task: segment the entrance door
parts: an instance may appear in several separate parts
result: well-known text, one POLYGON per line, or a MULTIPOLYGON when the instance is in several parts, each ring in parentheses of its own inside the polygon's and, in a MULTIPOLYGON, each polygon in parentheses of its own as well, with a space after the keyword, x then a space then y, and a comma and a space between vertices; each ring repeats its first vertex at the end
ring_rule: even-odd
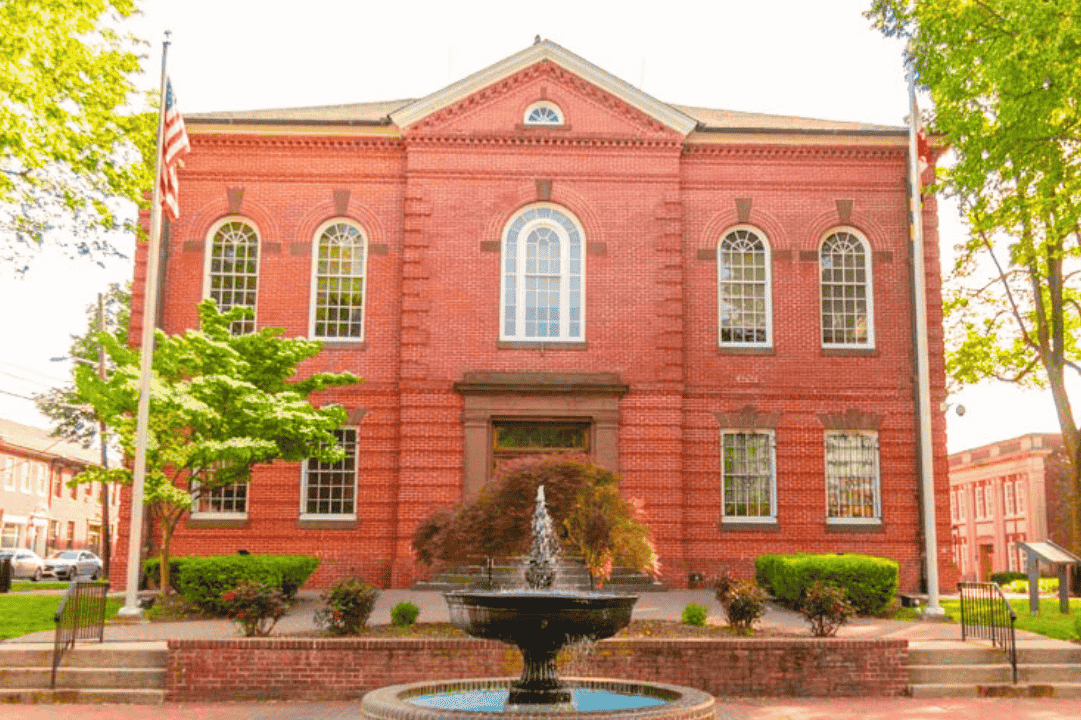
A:
POLYGON ((989 544, 982 544, 978 546, 980 577, 980 581, 988 582, 993 571, 993 545, 989 544))
POLYGON ((589 453, 590 423, 581 421, 493 420, 492 468, 496 470, 508 461, 523 457, 570 452, 589 453))

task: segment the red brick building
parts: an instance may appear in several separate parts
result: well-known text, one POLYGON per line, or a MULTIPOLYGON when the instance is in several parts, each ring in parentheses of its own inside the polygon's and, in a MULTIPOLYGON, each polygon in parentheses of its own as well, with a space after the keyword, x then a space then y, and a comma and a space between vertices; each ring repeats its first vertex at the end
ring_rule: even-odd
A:
MULTIPOLYGON (((315 552, 323 558, 316 585, 351 572, 390 586, 409 585, 425 571, 413 561, 409 539, 423 517, 483 487, 500 456, 553 446, 579 448, 621 474, 624 494, 644 501, 668 582, 682 586, 691 572, 710 574, 723 566, 747 576, 757 554, 784 551, 861 551, 900 560, 904 588, 918 586, 922 563, 914 373, 913 302, 906 200, 905 129, 676 106, 660 101, 546 40, 420 100, 187 116, 192 149, 180 174, 181 216, 163 244, 161 327, 173 334, 196 324, 196 303, 205 297, 255 307, 255 324, 326 340, 326 349, 303 370, 351 370, 367 381, 325 397, 348 408, 351 425, 341 431, 356 467, 320 468, 281 463, 259 468, 251 485, 213 497, 179 529, 176 552, 315 552)), ((944 399, 935 203, 924 204, 933 405, 944 399)), ((940 557, 950 559, 944 420, 936 413, 933 427, 940 557)), ((136 275, 135 308, 142 308, 144 257, 136 275)))
POLYGON ((1026 554, 1018 548, 1017 542, 1039 542, 1051 540, 1063 546, 1069 546, 1069 514, 1068 499, 1069 465, 1059 434, 1034 433, 951 454, 949 458, 951 541, 955 563, 963 578, 987 581, 994 572, 1011 571, 1026 572, 1026 554))

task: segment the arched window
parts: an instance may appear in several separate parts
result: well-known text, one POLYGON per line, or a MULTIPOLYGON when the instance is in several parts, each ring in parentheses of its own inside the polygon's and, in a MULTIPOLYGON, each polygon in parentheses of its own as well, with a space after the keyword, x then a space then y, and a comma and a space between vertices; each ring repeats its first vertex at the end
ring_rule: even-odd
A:
POLYGON ((872 281, 869 244, 851 230, 838 230, 828 235, 822 243, 819 254, 820 270, 822 341, 824 347, 862 347, 869 348, 874 346, 872 281))
POLYGON ((502 251, 503 267, 500 310, 502 340, 529 341, 584 342, 584 234, 575 220, 558 207, 545 204, 532 206, 518 213, 507 226, 504 233, 502 251))
POLYGON ((366 279, 367 240, 363 231, 351 221, 337 219, 324 224, 316 233, 316 250, 313 254, 313 273, 311 309, 311 337, 323 339, 363 341, 366 279))
POLYGON ((770 248, 763 235, 751 228, 739 227, 728 232, 719 243, 717 255, 718 269, 718 299, 719 341, 721 346, 755 346, 768 347, 772 345, 770 248))
MULTIPOLYGON (((259 237, 254 225, 244 218, 230 217, 219 222, 212 230, 207 244, 206 273, 204 296, 214 300, 222 312, 237 307, 248 307, 256 311, 259 261, 259 237)), ((232 331, 235 335, 255 332, 255 316, 233 322, 232 331)))
POLYGON ((556 126, 564 124, 563 114, 559 107, 550 101, 539 101, 529 106, 525 111, 523 122, 527 125, 554 125, 556 126))

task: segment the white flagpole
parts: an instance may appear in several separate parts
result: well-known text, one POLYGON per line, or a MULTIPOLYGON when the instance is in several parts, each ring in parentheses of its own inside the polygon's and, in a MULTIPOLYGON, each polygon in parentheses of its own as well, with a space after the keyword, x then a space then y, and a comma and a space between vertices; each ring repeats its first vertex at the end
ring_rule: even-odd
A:
POLYGON ((919 121, 915 87, 916 73, 914 59, 910 54, 908 72, 910 116, 909 121, 909 150, 910 216, 913 264, 913 285, 915 320, 919 443, 923 529, 928 603, 923 616, 929 619, 945 619, 945 611, 940 607, 935 500, 935 492, 931 416, 928 336, 921 185, 918 151, 918 125, 919 121))
POLYGON ((148 244, 142 324, 140 368, 140 392, 137 416, 136 444, 130 505, 131 509, 125 597, 125 603, 118 613, 123 617, 142 617, 144 613, 138 602, 138 585, 141 569, 141 556, 148 425, 150 397, 151 364, 154 341, 158 287, 157 282, 160 249, 162 216, 161 199, 162 150, 166 96, 166 63, 170 32, 166 30, 163 42, 159 117, 156 148, 157 152, 155 178, 152 195, 150 236, 148 244))

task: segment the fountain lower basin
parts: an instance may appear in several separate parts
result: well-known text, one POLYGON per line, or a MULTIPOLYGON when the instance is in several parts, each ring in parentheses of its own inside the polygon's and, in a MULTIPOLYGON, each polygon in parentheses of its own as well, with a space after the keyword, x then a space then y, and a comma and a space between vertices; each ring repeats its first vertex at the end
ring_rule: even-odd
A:
POLYGON ((433 720, 440 717, 449 720, 487 720, 495 718, 520 719, 538 717, 548 720, 581 720, 595 715, 606 720, 665 720, 669 718, 684 720, 713 720, 715 709, 714 697, 705 692, 685 687, 599 678, 564 678, 563 683, 573 695, 582 690, 661 702, 642 707, 626 708, 603 707, 576 709, 563 705, 526 705, 504 708, 491 711, 464 706, 471 704, 478 693, 509 693, 516 679, 511 678, 479 679, 425 682, 390 686, 368 693, 363 699, 361 708, 363 717, 381 720, 433 720), (434 696, 441 696, 436 707, 421 704, 434 696), (442 699, 451 696, 450 702, 442 699))

